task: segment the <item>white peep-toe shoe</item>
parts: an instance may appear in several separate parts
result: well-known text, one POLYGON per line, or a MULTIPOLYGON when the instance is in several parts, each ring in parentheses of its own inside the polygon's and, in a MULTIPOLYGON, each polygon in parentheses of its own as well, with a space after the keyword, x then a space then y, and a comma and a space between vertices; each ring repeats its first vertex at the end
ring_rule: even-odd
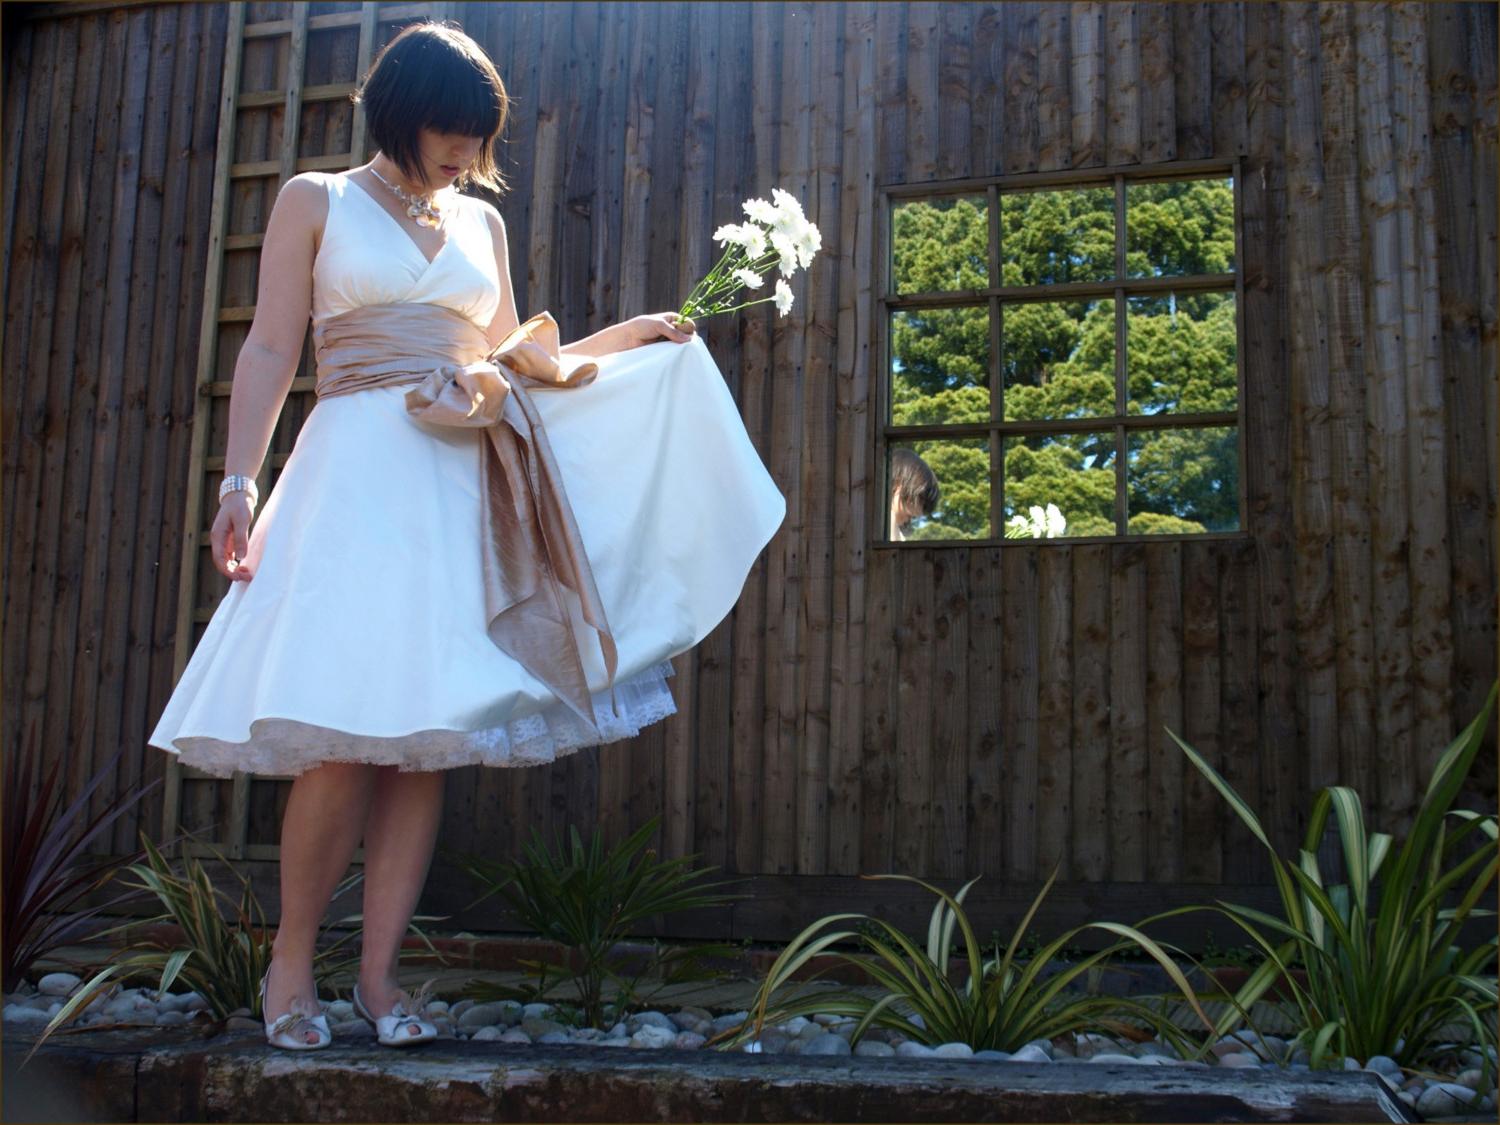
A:
POLYGON ((288 1011, 273 1021, 265 1021, 268 968, 260 983, 260 998, 267 1041, 274 1046, 290 1050, 310 1050, 329 1047, 332 1037, 325 1015, 310 1016, 296 1011, 288 1011), (318 1039, 314 1042, 307 1042, 303 1037, 304 1023, 317 1033, 318 1039))
POLYGON ((430 1041, 438 1037, 436 1025, 414 1014, 421 1011, 430 995, 429 987, 434 981, 428 981, 415 996, 401 989, 390 1013, 380 1017, 373 1016, 361 999, 357 983, 353 990, 353 1006, 356 1013, 376 1030, 378 1043, 386 1046, 401 1047, 430 1041))

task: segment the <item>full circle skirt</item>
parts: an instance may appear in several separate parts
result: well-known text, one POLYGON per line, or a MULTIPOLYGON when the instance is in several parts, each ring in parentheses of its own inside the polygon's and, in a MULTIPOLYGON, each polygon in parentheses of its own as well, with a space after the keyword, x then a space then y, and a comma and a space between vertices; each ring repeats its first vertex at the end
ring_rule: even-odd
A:
MULTIPOLYGON (((480 558, 480 431, 428 425, 410 418, 399 385, 321 399, 307 417, 284 469, 251 527, 247 560, 254 577, 231 585, 208 625, 148 742, 214 777, 237 772, 294 775, 325 761, 373 762, 407 770, 539 764, 599 741, 551 691, 492 643, 485 630, 480 558)), ((597 380, 577 390, 531 390, 554 452, 619 652, 613 710, 596 634, 576 618, 575 628, 604 742, 625 738, 673 713, 671 657, 694 646, 729 613, 757 556, 785 517, 785 502, 748 438, 732 397, 704 342, 696 337, 686 344, 660 342, 600 358, 597 380)))

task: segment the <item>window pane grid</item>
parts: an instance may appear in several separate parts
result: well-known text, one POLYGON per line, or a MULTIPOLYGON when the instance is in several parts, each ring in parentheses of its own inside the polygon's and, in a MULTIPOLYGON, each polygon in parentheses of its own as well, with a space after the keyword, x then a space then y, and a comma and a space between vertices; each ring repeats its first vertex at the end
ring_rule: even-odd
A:
MULTIPOLYGON (((953 475, 936 515, 907 519, 908 538, 1001 542, 1013 538, 1011 523, 1024 524, 1021 535, 1059 537, 1075 542, 1180 534, 1196 537, 1238 537, 1243 509, 1242 280, 1240 273, 1239 162, 1142 177, 1114 170, 1108 179, 1046 175, 1057 201, 1074 192, 1073 214, 1039 251, 1034 231, 1021 230, 1041 255, 1028 267, 1021 244, 1007 248, 1006 199, 1027 194, 1014 176, 962 183, 940 192, 914 185, 884 191, 887 275, 880 301, 884 307, 883 424, 875 428, 877 448, 906 447, 905 458, 926 449, 953 475), (1075 383, 1084 364, 1071 364, 1079 342, 1075 322, 1072 353, 1047 347, 1045 366, 1030 369, 1007 356, 1010 310, 1050 305, 1082 307, 1108 301, 1094 355, 1113 337, 1111 409, 1066 404, 1074 386, 1057 386, 1053 405, 1082 416, 1047 417, 1047 395, 1033 393, 1057 376, 1075 383), (1051 482, 1086 481, 1104 470, 1112 480, 1110 516, 1103 525, 1084 511, 1060 533, 1053 504, 1040 508, 1019 484, 1014 505, 1006 492, 1013 479, 1010 458, 1025 447, 1032 462, 1052 461, 1051 482), (1226 178, 1233 207, 1228 233, 1215 215, 1213 265, 1229 265, 1230 272, 1169 273, 1182 261, 1171 238, 1162 238, 1178 204, 1205 206, 1188 194, 1195 179, 1222 193, 1226 178), (1197 377, 1201 356, 1191 351, 1206 334, 1218 348, 1216 369, 1207 381, 1197 377), (899 219, 906 230, 927 230, 927 247, 897 247, 896 207, 912 208, 899 219), (1090 271, 1088 255, 1105 249, 1100 234, 1112 241, 1113 278, 1090 271), (1138 196, 1157 207, 1148 220, 1134 221, 1135 190, 1153 183, 1163 190, 1138 196), (1014 417, 1005 397, 1026 385, 1028 417, 1014 417), (1078 257, 1068 239, 1093 223, 1092 247, 1078 257), (1109 221, 1090 221, 1087 203, 1109 200, 1109 221), (975 274, 981 232, 986 239, 987 280, 975 274), (1148 342, 1165 375, 1135 358, 1148 342), (987 461, 989 487, 974 493, 972 475, 987 461), (913 351, 916 325, 940 337, 913 351), (984 528, 974 505, 988 491, 989 527, 984 528), (1199 508, 1181 506, 1171 489, 1191 491, 1199 508), (1064 277, 1063 281, 1020 285, 1030 268, 1032 277, 1064 277), (971 361, 943 347, 966 339, 971 361), (977 336, 974 314, 984 309, 989 330, 977 336), (982 233, 974 212, 981 203, 987 212, 982 233), (1205 334, 1204 309, 1218 322, 1205 334), (977 340, 985 339, 988 355, 975 356, 977 340), (973 417, 983 392, 989 409, 973 417), (1173 373, 1192 393, 1168 384, 1173 373), (980 389, 975 376, 983 371, 989 387, 980 389), (1184 480, 1168 469, 1181 464, 1184 480)), ((1074 491, 1104 499, 1098 482, 1074 491)), ((1039 207, 1058 206, 1033 188, 1039 207)), ((881 540, 898 539, 888 522, 881 540)))

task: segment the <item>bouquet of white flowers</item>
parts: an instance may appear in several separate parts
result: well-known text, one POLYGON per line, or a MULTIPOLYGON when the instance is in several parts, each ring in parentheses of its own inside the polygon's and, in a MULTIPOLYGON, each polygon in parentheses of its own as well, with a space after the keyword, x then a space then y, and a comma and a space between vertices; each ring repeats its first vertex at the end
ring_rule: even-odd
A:
POLYGON ((783 317, 793 305, 793 294, 786 281, 798 268, 806 268, 821 245, 821 235, 816 225, 807 220, 797 199, 785 191, 772 188, 773 203, 755 197, 742 203, 748 222, 721 226, 713 236, 715 242, 727 244, 719 261, 693 289, 679 313, 679 318, 691 318, 727 312, 772 300, 783 317), (771 296, 738 304, 732 303, 741 289, 759 289, 765 283, 765 273, 774 265, 781 271, 771 296))

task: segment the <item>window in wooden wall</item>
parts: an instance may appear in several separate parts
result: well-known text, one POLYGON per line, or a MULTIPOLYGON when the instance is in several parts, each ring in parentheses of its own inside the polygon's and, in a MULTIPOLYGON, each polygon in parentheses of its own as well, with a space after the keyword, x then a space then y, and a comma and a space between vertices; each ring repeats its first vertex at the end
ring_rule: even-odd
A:
POLYGON ((878 541, 993 543, 1040 538, 1080 540, 1235 534, 1243 527, 1242 299, 1237 162, 1197 162, 1136 168, 972 180, 959 183, 887 186, 883 191, 882 379, 876 453, 886 487, 878 541))

